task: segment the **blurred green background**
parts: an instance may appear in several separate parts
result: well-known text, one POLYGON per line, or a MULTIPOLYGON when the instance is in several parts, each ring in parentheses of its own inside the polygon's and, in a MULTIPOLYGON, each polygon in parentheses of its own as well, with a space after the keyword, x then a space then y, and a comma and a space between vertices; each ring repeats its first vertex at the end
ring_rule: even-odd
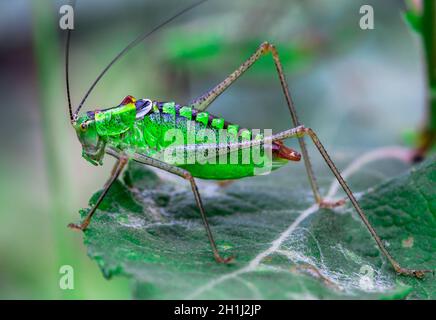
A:
MULTIPOLYGON (((211 0, 168 25, 130 52, 109 71, 87 101, 86 109, 116 106, 128 93, 136 97, 187 102, 201 94, 228 75, 266 39, 275 44, 284 61, 285 72, 302 122, 316 130, 335 160, 352 149, 354 154, 379 146, 402 143, 405 132, 418 128, 423 117, 425 89, 420 39, 408 29, 401 16, 405 6, 403 1, 319 0, 300 1, 278 0, 261 1, 239 0, 211 0), (375 14, 375 30, 359 29, 359 8, 364 4, 373 5, 375 14)), ((81 148, 69 123, 64 82, 64 34, 58 27, 59 9, 66 1, 37 0, 0 1, 0 90, 2 106, 0 133, 2 155, 0 159, 0 298, 49 299, 53 298, 76 299, 130 298, 129 279, 104 280, 96 264, 87 257, 81 234, 67 229, 67 223, 78 220, 78 210, 86 205, 91 194, 102 187, 111 169, 112 159, 107 159, 104 167, 93 167, 81 158, 81 148), (59 285, 59 267, 70 264, 74 269, 75 290, 60 290, 59 285)), ((71 46, 71 82, 73 102, 77 104, 100 70, 131 40, 188 5, 188 1, 88 1, 78 0, 75 12, 75 26, 71 46)), ((271 58, 266 57, 213 104, 209 111, 246 127, 279 130, 290 127, 290 120, 271 58)))

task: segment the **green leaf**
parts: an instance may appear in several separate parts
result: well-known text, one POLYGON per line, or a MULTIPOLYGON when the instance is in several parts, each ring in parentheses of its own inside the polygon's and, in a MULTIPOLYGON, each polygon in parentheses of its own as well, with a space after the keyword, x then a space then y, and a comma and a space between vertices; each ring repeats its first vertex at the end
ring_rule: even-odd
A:
MULTIPOLYGON (((236 255, 234 262, 228 265, 217 264, 212 257, 205 233, 189 185, 182 179, 161 179, 152 171, 131 162, 123 182, 116 183, 85 233, 85 241, 89 254, 98 264, 106 277, 121 275, 131 278, 134 298, 149 299, 188 299, 192 298, 211 299, 296 299, 313 298, 322 299, 355 298, 364 299, 436 298, 435 278, 430 274, 421 280, 396 275, 377 249, 375 242, 350 206, 334 210, 317 210, 309 190, 302 166, 288 166, 270 175, 241 180, 225 188, 221 188, 210 182, 200 182, 200 188, 207 213, 221 253, 225 256, 236 255)), ((436 249, 436 163, 434 157, 422 165, 365 193, 360 200, 371 221, 395 258, 406 267, 435 269, 436 249)), ((363 171, 350 180, 352 187, 367 188, 375 181, 368 172, 363 171)), ((317 170, 321 175, 320 184, 325 187, 331 178, 327 171, 317 170)))

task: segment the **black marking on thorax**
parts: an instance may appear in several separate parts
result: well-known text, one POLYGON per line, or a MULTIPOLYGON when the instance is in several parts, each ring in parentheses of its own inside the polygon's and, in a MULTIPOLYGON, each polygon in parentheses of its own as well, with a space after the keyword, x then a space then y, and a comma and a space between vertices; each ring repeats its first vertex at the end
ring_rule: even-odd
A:
MULTIPOLYGON (((179 104, 175 104, 174 106, 175 110, 175 117, 182 117, 180 113, 180 110, 184 107, 188 107, 192 109, 191 121, 194 121, 199 122, 197 118, 198 115, 202 113, 207 113, 208 115, 208 120, 206 126, 211 128, 213 119, 222 119, 222 117, 217 116, 204 111, 201 111, 194 108, 190 106, 184 106, 179 104)), ((164 114, 164 105, 169 102, 166 102, 165 102, 158 101, 154 102, 160 114, 164 114)), ((225 120, 224 119, 224 124, 223 129, 227 129, 229 125, 233 125, 233 124, 225 120)))

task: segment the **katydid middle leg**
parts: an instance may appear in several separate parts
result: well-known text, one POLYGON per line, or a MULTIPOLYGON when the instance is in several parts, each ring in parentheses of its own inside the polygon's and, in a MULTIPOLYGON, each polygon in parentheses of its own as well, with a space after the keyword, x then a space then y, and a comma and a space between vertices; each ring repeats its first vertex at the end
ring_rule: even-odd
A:
POLYGON ((224 258, 220 255, 218 250, 211 230, 209 225, 202 201, 199 191, 194 178, 187 170, 183 169, 161 161, 156 159, 151 158, 141 154, 135 153, 132 159, 143 164, 149 165, 156 168, 161 169, 168 172, 179 176, 189 181, 191 186, 192 191, 194 195, 205 229, 210 243, 214 257, 217 262, 223 263, 227 263, 233 260, 233 257, 224 258))
MULTIPOLYGON (((278 52, 274 46, 268 42, 264 42, 259 47, 242 65, 216 86, 208 92, 192 101, 191 105, 195 108, 202 111, 207 109, 210 104, 229 87, 247 70, 264 55, 271 53, 279 78, 283 93, 285 97, 288 108, 289 109, 294 127, 298 127, 300 124, 297 114, 289 89, 283 70, 281 62, 279 57, 278 52)), ((316 179, 305 143, 304 137, 298 137, 299 143, 303 157, 307 174, 315 200, 320 206, 327 207, 333 207, 344 204, 343 200, 331 202, 325 201, 321 197, 316 179)))

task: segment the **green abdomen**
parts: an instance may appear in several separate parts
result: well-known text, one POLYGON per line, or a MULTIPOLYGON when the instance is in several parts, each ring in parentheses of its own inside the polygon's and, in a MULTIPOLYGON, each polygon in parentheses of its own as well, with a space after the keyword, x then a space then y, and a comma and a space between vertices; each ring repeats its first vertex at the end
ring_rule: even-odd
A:
POLYGON ((192 176, 203 179, 223 180, 227 180, 238 179, 258 175, 265 175, 287 163, 286 161, 279 161, 273 160, 271 166, 267 165, 241 164, 203 164, 183 165, 179 165, 179 167, 183 168, 190 172, 192 176))

